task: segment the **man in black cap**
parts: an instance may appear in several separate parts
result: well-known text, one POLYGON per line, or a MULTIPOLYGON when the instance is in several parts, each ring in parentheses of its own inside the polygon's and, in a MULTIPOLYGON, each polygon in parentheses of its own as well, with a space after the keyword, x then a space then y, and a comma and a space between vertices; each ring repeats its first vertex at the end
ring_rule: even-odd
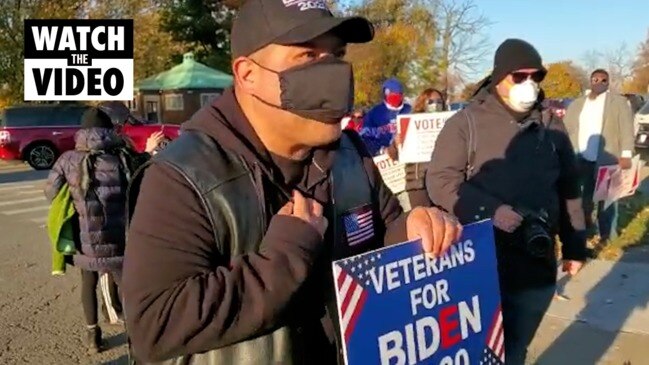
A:
POLYGON ((151 165, 131 184, 129 206, 131 217, 124 271, 125 318, 134 349, 140 360, 166 363, 258 365, 271 364, 332 364, 340 360, 341 343, 330 262, 410 238, 421 237, 424 251, 439 254, 458 239, 461 229, 455 218, 437 209, 418 208, 405 215, 381 177, 356 133, 341 133, 340 120, 353 107, 353 67, 342 60, 347 42, 369 42, 373 36, 372 24, 362 18, 334 18, 321 0, 248 0, 241 8, 232 28, 232 67, 234 87, 186 122, 181 136, 153 158, 151 165))
POLYGON ((574 152, 562 122, 552 118, 551 114, 541 109, 542 93, 540 85, 546 74, 540 55, 533 46, 521 40, 508 39, 497 49, 492 76, 485 80, 468 107, 450 118, 439 135, 427 173, 426 185, 432 202, 456 215, 463 224, 490 218, 494 221, 504 321, 506 364, 524 364, 527 350, 555 292, 556 272, 555 235, 559 234, 562 242, 563 270, 572 275, 576 274, 586 257, 584 217, 580 198, 579 179, 574 152))

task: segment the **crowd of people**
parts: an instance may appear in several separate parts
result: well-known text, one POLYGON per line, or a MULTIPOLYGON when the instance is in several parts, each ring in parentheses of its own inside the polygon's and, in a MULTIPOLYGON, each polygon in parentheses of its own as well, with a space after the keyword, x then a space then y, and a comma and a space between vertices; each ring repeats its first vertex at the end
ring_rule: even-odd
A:
MULTIPOLYGON (((99 274, 109 272, 120 290, 133 363, 188 364, 341 364, 341 342, 331 268, 331 261, 420 237, 423 251, 439 256, 460 238, 462 225, 489 218, 494 222, 504 323, 507 364, 525 364, 527 349, 555 293, 557 256, 554 236, 560 236, 563 270, 575 275, 589 256, 586 244, 591 221, 595 167, 615 162, 628 169, 633 146, 633 128, 626 102, 608 90, 609 76, 603 69, 592 72, 590 94, 572 103, 563 122, 542 108, 543 92, 539 86, 547 72, 536 49, 524 40, 508 39, 496 50, 492 75, 485 79, 467 107, 449 119, 440 133, 430 162, 407 165, 406 192, 397 196, 386 186, 372 158, 385 152, 398 161, 397 115, 446 110, 446 95, 434 88, 423 90, 412 106, 404 102, 404 86, 396 79, 388 79, 382 86, 383 99, 365 114, 355 113, 343 132, 339 122, 353 107, 353 75, 351 65, 343 60, 346 44, 372 41, 373 25, 363 18, 336 18, 323 9, 301 9, 294 4, 272 0, 249 0, 242 6, 232 27, 233 87, 186 122, 180 137, 157 154, 158 135, 151 138, 146 154, 137 154, 114 130, 123 116, 114 107, 90 109, 83 117, 83 128, 76 136, 77 148, 61 156, 49 175, 46 195, 53 200, 67 183, 76 213, 76 252, 68 262, 82 269, 82 300, 91 351, 102 349, 95 293, 99 274), (343 223, 346 217, 371 212, 371 231, 352 238, 343 223)), ((599 230, 604 240, 615 237, 615 206, 599 210, 599 230)))

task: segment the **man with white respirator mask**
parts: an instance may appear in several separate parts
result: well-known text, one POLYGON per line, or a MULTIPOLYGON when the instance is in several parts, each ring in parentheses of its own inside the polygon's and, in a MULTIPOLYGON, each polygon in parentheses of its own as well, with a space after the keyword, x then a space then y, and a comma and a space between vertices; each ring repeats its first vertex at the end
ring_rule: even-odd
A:
POLYGON ((503 314, 505 354, 507 365, 525 364, 527 350, 555 293, 557 256, 554 237, 559 234, 562 244, 563 270, 573 275, 578 272, 587 256, 585 226, 576 158, 564 124, 540 106, 544 96, 540 85, 547 72, 536 49, 526 41, 509 39, 500 45, 495 55, 493 72, 482 84, 467 107, 449 119, 438 137, 426 177, 426 190, 435 205, 455 214, 463 224, 492 218, 494 223, 503 314))

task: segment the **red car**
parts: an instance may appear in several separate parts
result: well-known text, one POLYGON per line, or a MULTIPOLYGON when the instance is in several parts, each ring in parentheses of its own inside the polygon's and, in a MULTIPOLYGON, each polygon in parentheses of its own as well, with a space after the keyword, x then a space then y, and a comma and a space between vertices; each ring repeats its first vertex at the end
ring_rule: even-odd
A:
MULTIPOLYGON (((36 170, 50 169, 60 154, 75 147, 74 136, 80 125, 81 116, 88 107, 84 105, 45 104, 43 105, 29 105, 9 107, 0 112, 0 159, 7 160, 24 160, 36 170)), ((129 117, 127 122, 118 129, 120 133, 128 137, 133 143, 137 151, 144 152, 147 138, 156 131, 162 131, 169 141, 177 138, 180 132, 180 125, 149 124, 129 117)))

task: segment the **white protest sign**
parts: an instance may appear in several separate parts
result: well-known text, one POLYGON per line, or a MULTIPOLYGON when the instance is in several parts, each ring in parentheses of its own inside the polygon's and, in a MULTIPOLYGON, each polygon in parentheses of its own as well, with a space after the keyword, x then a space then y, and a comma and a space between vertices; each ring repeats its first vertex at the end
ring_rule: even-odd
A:
POLYGON ((398 116, 397 127, 397 131, 402 143, 399 152, 399 160, 403 163, 418 163, 430 161, 431 157, 437 138, 445 123, 456 111, 444 112, 416 114, 408 114, 398 116))
POLYGON ((617 165, 613 165, 611 166, 603 166, 599 167, 597 174, 595 187, 593 197, 593 202, 603 201, 607 200, 611 176, 613 172, 617 169, 617 165))
POLYGON ((645 162, 640 160, 640 156, 638 155, 632 159, 632 168, 625 170, 623 170, 618 167, 611 175, 611 180, 608 191, 608 196, 605 202, 605 209, 609 207, 612 203, 621 199, 622 198, 633 195, 638 187, 640 182, 640 171, 645 162))
POLYGON ((637 189, 640 183, 640 172, 644 163, 637 154, 632 161, 632 168, 625 170, 621 169, 619 165, 603 166, 598 169, 597 179, 593 199, 594 202, 603 201, 605 209, 615 202, 622 198, 633 195, 637 189))
POLYGON ((393 194, 397 194, 401 192, 405 191, 406 178, 405 168, 405 164, 393 160, 385 153, 374 158, 374 161, 385 183, 392 192, 393 194))

